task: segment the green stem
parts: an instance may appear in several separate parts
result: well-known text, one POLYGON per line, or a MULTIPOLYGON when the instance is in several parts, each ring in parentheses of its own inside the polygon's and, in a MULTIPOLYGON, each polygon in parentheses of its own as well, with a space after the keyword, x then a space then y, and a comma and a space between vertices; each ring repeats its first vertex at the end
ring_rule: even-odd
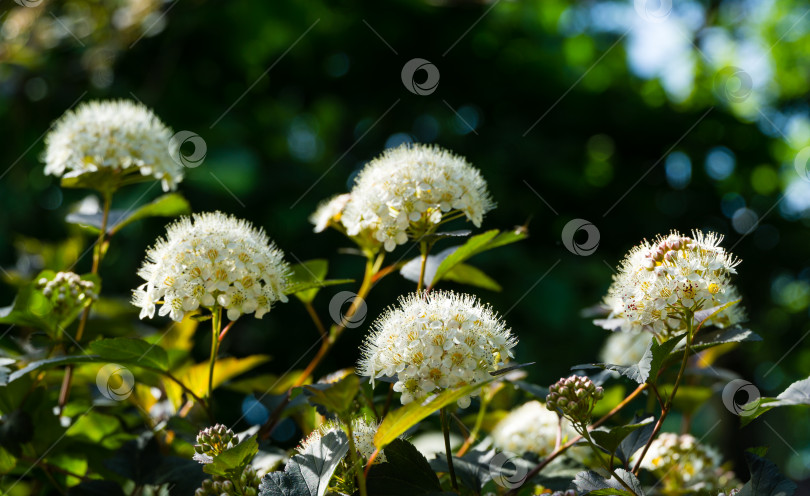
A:
POLYGON ((421 291, 423 287, 427 260, 428 255, 430 248, 426 242, 422 241, 420 243, 421 262, 419 279, 417 283, 417 292, 421 291))
POLYGON ((210 405, 212 399, 214 370, 218 349, 221 324, 221 317, 222 311, 221 307, 217 306, 212 310, 212 336, 211 351, 209 367, 208 394, 207 397, 210 405))
POLYGON ((344 423, 348 432, 349 450, 349 456, 351 463, 351 472, 355 473, 360 496, 367 496, 366 481, 365 474, 364 474, 362 461, 358 459, 357 451, 355 445, 353 431, 350 419, 344 423))
MULTIPOLYGON (((102 192, 103 202, 102 220, 99 235, 93 250, 93 260, 91 273, 95 275, 98 274, 99 265, 104 254, 102 247, 105 240, 110 209, 111 209, 112 195, 112 191, 106 191, 102 192)), ((73 365, 71 364, 66 367, 58 399, 58 403, 60 415, 69 398, 73 372, 73 365)), ((93 302, 91 301, 83 310, 77 329, 75 337, 75 341, 80 342, 82 338, 88 319, 91 307, 93 302)))
POLYGON ((450 442, 449 417, 447 413, 447 407, 440 408, 440 420, 443 432, 448 470, 451 480, 452 487, 455 491, 459 490, 452 458, 453 458, 450 442))
POLYGON ((587 426, 583 426, 582 430, 580 433, 597 456, 601 464, 610 474, 614 478, 632 494, 637 496, 637 493, 622 479, 617 475, 611 464, 607 463, 599 449, 592 440, 588 432, 587 426))
POLYGON ((461 457, 467 452, 472 444, 476 439, 479 432, 482 426, 489 401, 487 396, 484 392, 480 398, 480 406, 475 423, 467 438, 464 443, 458 451, 457 456, 461 457))
POLYGON ((683 317, 687 330, 686 342, 680 368, 672 390, 662 409, 661 415, 655 426, 653 431, 641 454, 633 468, 632 472, 637 475, 642 461, 646 455, 652 443, 657 436, 661 429, 664 421, 671 410, 673 402, 681 381, 684 375, 690 353, 690 349, 693 337, 693 314, 691 310, 686 310, 683 317))

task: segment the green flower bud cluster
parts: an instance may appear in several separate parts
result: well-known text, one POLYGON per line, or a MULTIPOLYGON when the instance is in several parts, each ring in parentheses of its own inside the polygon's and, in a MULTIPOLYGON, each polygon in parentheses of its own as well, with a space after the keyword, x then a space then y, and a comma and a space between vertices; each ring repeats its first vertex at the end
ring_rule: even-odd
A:
POLYGON ((227 479, 220 476, 216 476, 203 482, 201 487, 196 490, 194 496, 257 496, 261 479, 252 466, 248 465, 238 480, 227 479))
POLYGON ((60 314, 66 313, 72 309, 98 298, 93 281, 82 280, 79 275, 72 272, 58 272, 51 281, 44 277, 37 280, 37 287, 42 290, 43 295, 50 299, 55 313, 60 314))
POLYGON ((200 431, 197 437, 197 443, 194 447, 196 453, 199 457, 195 455, 195 459, 199 460, 208 457, 213 458, 226 450, 235 446, 238 444, 238 440, 234 432, 221 424, 217 424, 200 431))
POLYGON ((602 398, 604 393, 603 388, 596 386, 588 377, 575 375, 567 378, 562 378, 550 387, 546 405, 549 410, 557 412, 577 423, 585 423, 589 422, 592 410, 597 402, 602 398))

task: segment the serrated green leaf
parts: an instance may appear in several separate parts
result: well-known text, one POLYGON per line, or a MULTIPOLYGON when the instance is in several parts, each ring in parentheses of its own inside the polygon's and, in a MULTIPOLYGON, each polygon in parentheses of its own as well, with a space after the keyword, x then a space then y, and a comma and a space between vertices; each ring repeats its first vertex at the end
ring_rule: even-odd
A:
POLYGON ((168 367, 168 357, 166 352, 163 348, 156 344, 151 344, 143 340, 135 338, 111 338, 93 342, 90 345, 90 349, 101 357, 106 360, 151 368, 166 371, 168 367))
POLYGON ((410 443, 401 439, 396 439, 384 448, 386 462, 371 466, 366 483, 369 495, 404 496, 420 496, 440 492, 441 488, 438 478, 424 456, 410 443))
MULTIPOLYGON (((191 213, 190 203, 179 193, 168 193, 136 209, 118 210, 110 210, 107 222, 107 235, 113 235, 129 224, 141 219, 151 217, 173 217, 191 213)), ((90 232, 97 234, 100 230, 103 218, 102 211, 89 214, 74 212, 67 215, 65 220, 69 223, 80 225, 90 232)))
POLYGON ((215 456, 212 463, 205 464, 203 468, 204 472, 212 475, 216 475, 228 478, 239 477, 258 451, 258 444, 254 435, 240 442, 235 446, 215 456))
POLYGON ((492 381, 490 380, 485 382, 469 385, 459 389, 447 390, 435 395, 430 396, 420 401, 414 401, 388 414, 379 426, 374 438, 374 442, 377 449, 381 449, 403 434, 413 426, 434 412, 456 401, 461 398, 469 395, 492 381))
POLYGON ((701 333, 695 340, 691 347, 692 352, 697 352, 724 344, 732 343, 761 341, 762 339, 759 335, 752 331, 738 326, 728 328, 712 330, 711 332, 701 333))
POLYGON ((743 427, 759 416, 776 407, 789 406, 810 405, 810 376, 808 378, 794 382, 784 391, 776 397, 764 397, 756 399, 742 407, 742 411, 746 414, 741 416, 741 422, 743 427))
POLYGON ((608 452, 612 454, 616 452, 622 441, 635 431, 652 423, 654 418, 650 416, 638 422, 620 426, 613 427, 608 430, 594 430, 589 433, 594 441, 608 452))
POLYGON ((315 384, 304 386, 308 396, 308 401, 313 404, 321 406, 330 412, 341 416, 349 410, 353 403, 353 401, 360 389, 360 382, 359 377, 355 374, 350 374, 335 383, 327 384, 315 384))
POLYGON ((633 474, 618 467, 615 471, 617 476, 621 478, 625 483, 633 489, 632 493, 626 489, 623 484, 613 477, 606 479, 595 471, 584 471, 577 474, 574 483, 575 487, 580 491, 587 491, 590 495, 613 496, 633 496, 634 491, 637 496, 645 496, 639 481, 633 474))
POLYGON ((525 239, 527 236, 526 232, 516 230, 504 232, 495 229, 472 237, 446 258, 442 262, 437 269, 430 286, 434 286, 452 269, 475 255, 498 247, 525 239))
POLYGON ((764 458, 749 450, 744 453, 750 472, 751 478, 740 490, 737 496, 791 496, 795 493, 797 488, 796 484, 781 474, 774 463, 764 458))
POLYGON ((259 489, 259 496, 324 496, 328 490, 329 482, 335 470, 348 451, 349 447, 348 439, 344 431, 333 431, 307 444, 303 453, 293 456, 288 462, 283 472, 271 472, 263 477, 259 489))
POLYGON ((29 373, 37 370, 41 368, 50 368, 68 364, 83 363, 102 362, 106 361, 97 355, 78 355, 74 356, 65 356, 35 361, 30 363, 24 367, 9 374, 6 384, 0 384, 0 386, 4 386, 21 378, 29 373))
POLYGON ((659 345, 656 339, 652 339, 650 350, 652 355, 652 359, 650 363, 650 369, 648 377, 646 381, 654 384, 659 372, 665 361, 670 354, 685 336, 686 332, 673 337, 659 345))

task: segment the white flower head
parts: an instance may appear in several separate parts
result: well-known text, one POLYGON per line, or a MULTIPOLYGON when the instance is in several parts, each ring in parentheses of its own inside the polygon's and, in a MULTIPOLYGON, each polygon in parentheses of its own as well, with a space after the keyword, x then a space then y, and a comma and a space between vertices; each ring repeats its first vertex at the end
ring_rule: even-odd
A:
POLYGON ((348 235, 354 236, 365 230, 373 232, 375 237, 389 251, 411 239, 417 239, 433 230, 444 220, 464 216, 479 228, 485 214, 494 208, 486 183, 479 171, 463 158, 437 146, 416 144, 406 145, 387 150, 379 157, 368 163, 358 175, 349 200, 341 219, 348 235))
MULTIPOLYGON (((739 292, 730 280, 740 260, 727 253, 719 244, 723 236, 694 230, 690 238, 673 231, 667 236, 658 236, 652 243, 645 241, 631 250, 623 261, 604 301, 611 309, 610 317, 622 320, 622 331, 638 331, 647 326, 657 335, 665 338, 685 331, 682 315, 687 310, 691 312, 723 305, 739 299, 739 292)), ((733 305, 713 317, 707 324, 726 328, 745 320, 744 310, 733 305)))
MULTIPOLYGON (((483 305, 473 296, 440 291, 412 293, 399 299, 399 305, 389 308, 373 325, 373 330, 361 348, 362 357, 359 364, 359 374, 370 377, 373 385, 375 378, 385 376, 397 378, 393 389, 401 394, 402 405, 423 398, 435 391, 482 383, 491 377, 490 372, 495 371, 513 356, 511 350, 517 342, 501 318, 488 306, 483 305)), ((470 397, 457 400, 462 409, 470 404, 470 397)))
MULTIPOLYGON (((356 452, 365 460, 368 460, 376 449, 374 442, 374 437, 378 429, 379 425, 373 422, 370 422, 361 417, 354 418, 351 423, 355 447, 356 452)), ((345 431, 345 427, 340 421, 327 421, 316 429, 296 448, 299 453, 305 453, 309 444, 318 440, 325 436, 330 432, 345 431)), ((385 462, 387 459, 381 450, 374 459, 374 464, 385 462)))
POLYGON ((262 230, 255 228, 247 221, 217 212, 196 214, 191 217, 183 217, 167 227, 166 237, 158 239, 155 245, 147 251, 146 259, 138 274, 147 281, 134 291, 132 303, 141 308, 140 318, 154 316, 156 303, 163 303, 158 315, 169 315, 175 321, 181 321, 186 313, 202 307, 210 309, 218 305, 226 309, 229 320, 236 320, 243 314, 253 313, 260 319, 276 301, 287 301, 285 294, 289 269, 282 253, 262 230))
POLYGON ((54 123, 53 128, 45 139, 46 148, 43 159, 45 163, 45 174, 63 177, 74 177, 87 174, 102 174, 115 172, 121 175, 139 174, 160 180, 165 191, 176 188, 183 176, 183 167, 172 159, 169 150, 169 143, 172 132, 152 111, 140 104, 125 100, 110 101, 94 101, 81 104, 74 110, 68 111, 54 123))
POLYGON ((309 217, 309 221, 315 226, 313 231, 319 233, 323 231, 327 228, 334 225, 339 225, 341 216, 347 205, 350 198, 350 194, 340 194, 332 197, 320 203, 314 213, 309 217))
MULTIPOLYGON (((678 490, 677 494, 682 494, 682 489, 716 491, 737 485, 733 473, 726 470, 721 466, 722 462, 720 454, 715 448, 701 443, 693 436, 689 434, 679 435, 665 432, 660 434, 652 443, 640 466, 662 478, 664 494, 673 494, 666 489, 673 489, 678 490)), ((643 450, 639 450, 632 458, 636 461, 643 450)))
MULTIPOLYGON (((554 452, 560 418, 556 413, 548 410, 544 404, 538 401, 530 401, 513 410, 497 423, 491 434, 494 446, 499 450, 521 455, 528 452, 544 457, 554 452)), ((561 443, 565 443, 577 435, 569 420, 562 418, 562 434, 561 443)))

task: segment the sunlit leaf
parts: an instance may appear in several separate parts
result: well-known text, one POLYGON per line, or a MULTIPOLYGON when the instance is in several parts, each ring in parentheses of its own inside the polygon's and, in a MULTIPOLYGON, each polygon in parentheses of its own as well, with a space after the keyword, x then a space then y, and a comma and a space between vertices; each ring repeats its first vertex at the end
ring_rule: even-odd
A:
POLYGON ((528 235, 523 231, 517 230, 502 232, 496 229, 472 237, 441 262, 431 282, 430 286, 434 286, 452 269, 475 255, 498 247, 525 239, 528 235))
MULTIPOLYGON (((270 360, 270 356, 266 355, 255 355, 242 358, 229 357, 221 358, 216 361, 213 379, 213 387, 216 388, 225 382, 270 360)), ((207 395, 209 372, 209 362, 202 362, 192 366, 186 370, 180 379, 189 389, 199 396, 207 395)))
POLYGON ((214 456, 212 462, 204 465, 203 470, 206 473, 220 476, 228 478, 239 477, 258 451, 258 445, 255 435, 241 441, 235 446, 228 449, 218 455, 214 456))
POLYGON ((143 340, 135 338, 111 338, 92 342, 90 345, 90 349, 104 359, 109 361, 142 366, 165 371, 168 366, 168 357, 166 352, 163 348, 156 344, 151 344, 143 340))
MULTIPOLYGON (((169 193, 161 196, 149 203, 135 209, 119 210, 111 210, 108 215, 107 224, 107 231, 109 235, 115 234, 127 225, 144 218, 153 217, 173 217, 191 213, 190 203, 179 193, 169 193)), ((68 214, 65 220, 69 223, 81 225, 90 231, 96 233, 100 232, 103 216, 101 211, 90 214, 77 212, 68 214)))
POLYGON ((263 477, 259 490, 259 496, 325 496, 332 475, 340 462, 347 454, 349 447, 348 439, 344 431, 333 431, 320 438, 308 443, 303 453, 294 455, 288 462, 283 472, 271 472, 263 477))
POLYGON ((473 384, 457 389, 447 390, 419 401, 412 402, 388 414, 381 423, 374 438, 375 445, 379 450, 393 441, 419 422, 437 410, 453 403, 479 389, 491 381, 473 384))

